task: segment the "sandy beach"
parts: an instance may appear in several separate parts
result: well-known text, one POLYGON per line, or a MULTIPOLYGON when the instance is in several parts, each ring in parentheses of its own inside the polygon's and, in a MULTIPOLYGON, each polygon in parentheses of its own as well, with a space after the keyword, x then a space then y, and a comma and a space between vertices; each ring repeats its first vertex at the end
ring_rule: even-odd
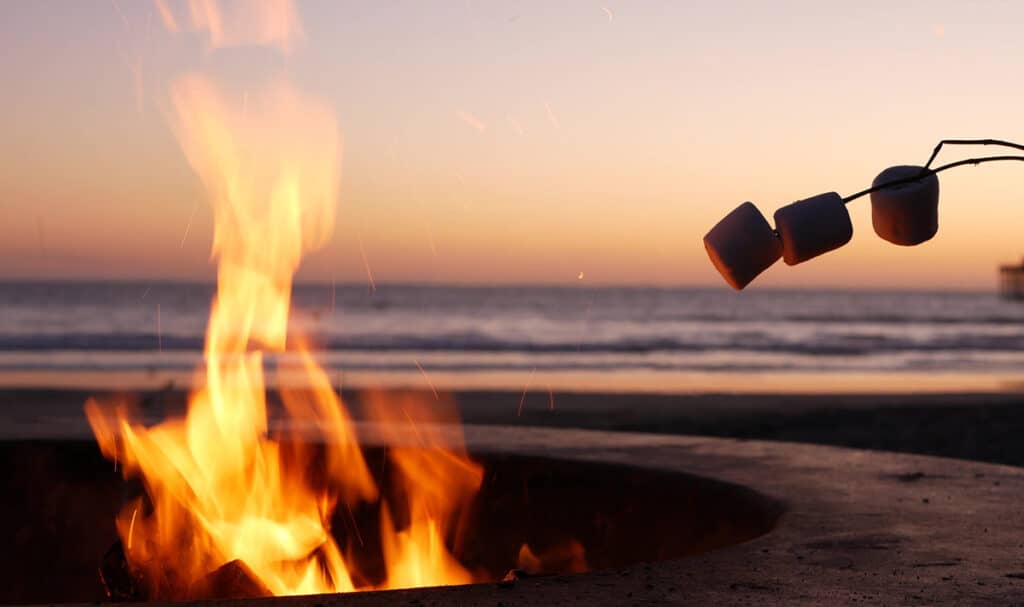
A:
MULTIPOLYGON (((933 455, 1024 466, 1024 393, 889 394, 673 394, 554 392, 544 390, 526 393, 507 391, 465 391, 452 394, 466 424, 528 425, 791 441, 933 455)), ((81 407, 87 398, 103 392, 70 389, 58 390, 9 388, 0 390, 0 413, 5 437, 45 436, 89 433, 81 407)), ((170 389, 153 392, 123 393, 137 402, 152 420, 184 409, 185 393, 170 389)), ((361 397, 357 392, 343 395, 354 417, 359 418, 361 397)), ((435 396, 426 390, 419 397, 430 400, 435 396)))

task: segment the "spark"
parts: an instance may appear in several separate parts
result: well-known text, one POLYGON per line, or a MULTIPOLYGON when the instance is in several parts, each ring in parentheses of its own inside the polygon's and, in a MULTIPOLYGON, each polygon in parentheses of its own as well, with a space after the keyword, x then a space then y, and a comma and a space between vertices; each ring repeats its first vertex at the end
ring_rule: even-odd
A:
POLYGON ((517 412, 517 417, 521 416, 525 401, 526 396, 530 386, 532 380, 536 371, 536 366, 531 371, 531 373, 524 388, 519 405, 517 412))
POLYGON ((555 129, 559 129, 560 127, 559 123, 554 113, 549 104, 545 101, 544 105, 548 121, 550 122, 555 129))
POLYGON ((583 280, 584 278, 584 272, 582 271, 580 271, 577 276, 577 280, 583 280))
POLYGON ((457 110, 456 114, 464 123, 482 133, 482 132, 486 131, 487 127, 479 118, 472 114, 463 110, 457 110))
POLYGON ((169 9, 163 0, 154 0, 154 3, 166 29, 170 32, 179 32, 179 27, 173 14, 169 9))
POLYGON ((606 7, 602 7, 603 12, 604 11, 608 18, 609 23, 613 22, 614 18, 614 15, 610 8, 606 7))
POLYGON ((101 582, 104 588, 104 591, 108 598, 112 598, 112 595, 104 575, 102 567, 98 567, 97 570, 101 582))
POLYGON ((426 447, 426 442, 420 432, 417 425, 413 419, 409 414, 405 407, 401 407, 400 409, 410 425, 414 435, 415 435, 418 444, 426 447))
POLYGON ((147 286, 146 290, 145 291, 139 299, 138 302, 141 302, 145 300, 145 299, 148 295, 151 289, 151 286, 147 286))
POLYGON ((370 291, 371 296, 376 293, 376 286, 367 257, 361 236, 357 236, 358 243, 362 259, 369 283, 370 291))
POLYGON ((510 116, 506 116, 506 121, 512 126, 519 136, 524 136, 524 131, 522 127, 519 122, 514 119, 510 116))
POLYGON ((130 29, 130 25, 127 18, 116 0, 111 0, 111 4, 125 27, 125 28, 130 29))
POLYGON ((430 388, 435 398, 435 400, 439 401, 439 395, 435 387, 427 373, 418 360, 414 359, 414 362, 430 388))
POLYGON ((192 211, 189 216, 179 247, 179 248, 183 248, 186 240, 189 234, 190 230, 195 214, 198 209, 198 204, 195 204, 192 211))
POLYGON ((346 510, 348 517, 360 546, 364 546, 365 545, 360 533, 357 523, 352 512, 351 507, 347 502, 343 502, 345 503, 346 510))
POLYGON ((129 528, 127 544, 127 548, 130 550, 132 546, 132 542, 135 522, 138 510, 137 506, 133 511, 131 519, 129 528))
POLYGON ((158 348, 158 352, 162 354, 162 341, 161 318, 161 312, 160 305, 159 302, 156 306, 156 320, 157 326, 158 348))

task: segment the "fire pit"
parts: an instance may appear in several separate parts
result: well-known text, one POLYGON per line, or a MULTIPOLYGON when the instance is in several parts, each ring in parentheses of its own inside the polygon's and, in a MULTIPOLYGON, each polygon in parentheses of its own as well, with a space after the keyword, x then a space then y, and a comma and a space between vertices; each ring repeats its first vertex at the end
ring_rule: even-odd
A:
MULTIPOLYGON (((465 536, 459 538, 463 563, 485 576, 499 581, 516 563, 523 543, 544 559, 543 573, 570 572, 587 568, 607 569, 640 562, 684 557, 739 543, 769 531, 781 511, 780 504, 757 492, 736 485, 677 472, 508 452, 508 444, 495 443, 495 451, 482 450, 477 460, 484 465, 485 479, 469 513, 465 536)), ((110 463, 103 460, 93 442, 75 440, 43 441, 12 440, 0 443, 0 459, 12 474, 6 481, 6 495, 3 536, 7 547, 0 572, 0 601, 7 603, 74 602, 104 600, 104 583, 115 586, 116 567, 102 556, 118 540, 114 520, 126 496, 133 496, 139 488, 122 481, 110 463)), ((361 554, 380 554, 379 541, 374 532, 381 524, 372 511, 341 511, 334 514, 332 528, 355 534, 365 543, 361 554)), ((382 449, 367 449, 367 460, 376 464, 373 471, 381 486, 387 486, 387 457, 382 449)), ((240 590, 221 580, 218 588, 207 589, 210 597, 222 596, 240 590)), ((508 440, 501 430, 480 428, 480 439, 508 440)), ((360 569, 373 574, 373 562, 360 569)))
MULTIPOLYGON (((484 464, 487 479, 472 510, 474 532, 467 537, 466 554, 496 577, 515 557, 519 542, 529 541, 539 552, 573 538, 583 547, 591 572, 577 575, 528 577, 511 583, 270 599, 275 604, 407 605, 411 601, 426 604, 628 604, 632 602, 825 604, 890 601, 923 603, 991 601, 1005 605, 1024 589, 1019 540, 1024 517, 1011 498, 1024 488, 1024 473, 1016 468, 944 459, 782 443, 488 426, 465 427, 468 451, 484 464)), ((79 602, 103 598, 96 571, 103 553, 116 537, 112 517, 131 490, 99 455, 84 429, 43 440, 6 440, 0 449, 6 476, 2 536, 7 546, 0 575, 3 602, 79 602)), ((349 525, 341 512, 333 522, 336 529, 349 525)))
MULTIPOLYGON (((520 559, 524 543, 535 553, 537 572, 548 574, 620 567, 640 562, 679 558, 750 540, 771 530, 781 512, 780 503, 745 487, 670 470, 645 468, 612 462, 582 461, 544 454, 508 450, 523 437, 508 434, 509 429, 471 428, 484 443, 490 433, 508 443, 474 457, 484 466, 485 480, 468 513, 463 536, 456 538, 462 562, 481 579, 501 580, 520 559)), ((106 599, 104 585, 125 587, 125 582, 111 579, 120 574, 107 549, 117 541, 114 519, 123 502, 140 492, 136 484, 124 482, 91 441, 67 440, 10 440, 0 443, 0 462, 9 473, 5 481, 4 523, 0 534, 7 546, 0 569, 0 601, 7 603, 80 602, 106 599)), ((380 555, 379 514, 369 509, 351 512, 341 509, 334 513, 331 529, 360 538, 360 555, 380 555)), ((380 486, 386 487, 389 466, 385 450, 368 448, 365 452, 380 486)), ((210 598, 246 591, 236 579, 220 580, 205 590, 210 598)), ((382 577, 369 557, 359 570, 372 577, 382 577)))

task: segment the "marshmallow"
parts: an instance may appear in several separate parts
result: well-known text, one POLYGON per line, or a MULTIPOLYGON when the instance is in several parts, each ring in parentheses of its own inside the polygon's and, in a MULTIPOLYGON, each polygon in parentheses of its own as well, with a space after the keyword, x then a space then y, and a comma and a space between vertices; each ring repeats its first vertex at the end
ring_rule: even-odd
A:
POLYGON ((778 209, 774 215, 775 223, 782 242, 782 255, 786 264, 795 265, 840 247, 851 240, 853 228, 848 211, 839 194, 830 192, 799 201, 778 209))
POLYGON ((731 212, 714 226, 703 239, 704 245, 713 264, 727 282, 735 289, 741 290, 762 272, 776 262, 782 254, 780 241, 763 215, 752 202, 745 202, 731 212))
POLYGON ((921 176, 920 178, 906 183, 891 186, 871 193, 872 221, 876 233, 882 238, 894 244, 908 246, 920 244, 932 238, 936 234, 938 227, 938 217, 939 183, 936 173, 918 166, 893 166, 882 171, 874 180, 872 186, 876 187, 887 182, 921 176), (927 172, 921 177, 922 171, 927 172))

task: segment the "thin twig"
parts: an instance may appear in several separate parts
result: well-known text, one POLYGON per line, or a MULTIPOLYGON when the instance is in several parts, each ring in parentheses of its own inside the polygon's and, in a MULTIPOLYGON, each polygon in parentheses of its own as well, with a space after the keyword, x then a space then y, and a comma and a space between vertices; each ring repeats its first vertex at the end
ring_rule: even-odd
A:
POLYGON ((927 162, 924 166, 924 169, 929 169, 932 163, 940 152, 944 145, 960 145, 964 146, 977 145, 991 145, 1007 147, 1019 150, 1024 151, 1024 145, 1003 140, 991 139, 944 139, 937 144, 927 162))
POLYGON ((880 190, 895 186, 918 181, 929 173, 936 174, 946 170, 966 165, 976 165, 990 162, 1003 161, 1024 161, 1024 156, 1005 155, 1003 156, 996 156, 966 159, 947 164, 934 169, 927 169, 920 175, 894 180, 877 185, 843 198, 843 203, 848 203, 856 199, 880 190))

